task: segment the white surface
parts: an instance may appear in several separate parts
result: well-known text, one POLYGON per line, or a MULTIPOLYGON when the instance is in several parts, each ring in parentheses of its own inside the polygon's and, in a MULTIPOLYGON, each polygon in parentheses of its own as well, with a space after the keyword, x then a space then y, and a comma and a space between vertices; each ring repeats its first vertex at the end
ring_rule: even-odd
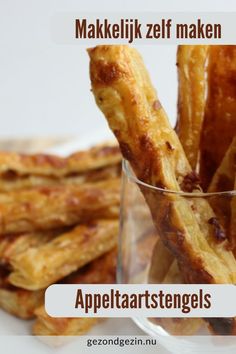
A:
MULTIPOLYGON (((58 11, 132 11, 218 11, 224 11, 236 9, 236 0, 220 0, 196 1, 168 1, 148 0, 144 1, 130 0, 120 0, 116 2, 108 0, 93 1, 71 0, 0 0, 0 46, 1 50, 0 61, 0 136, 15 137, 49 135, 73 135, 81 137, 86 133, 107 127, 105 121, 95 104, 90 89, 88 70, 88 57, 84 46, 76 45, 58 45, 52 42, 50 35, 50 29, 51 17, 58 11)), ((161 101, 173 123, 176 115, 176 89, 175 46, 142 46, 138 48, 143 56, 159 94, 161 101)))

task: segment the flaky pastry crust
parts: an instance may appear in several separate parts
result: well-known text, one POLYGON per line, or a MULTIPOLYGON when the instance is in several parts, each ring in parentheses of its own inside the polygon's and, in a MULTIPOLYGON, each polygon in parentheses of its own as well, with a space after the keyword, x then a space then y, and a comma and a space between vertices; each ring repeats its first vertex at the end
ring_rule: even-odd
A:
MULTIPOLYGON (((97 318, 51 318, 45 311, 44 306, 40 306, 35 312, 37 319, 33 327, 33 333, 36 335, 72 335, 80 335, 85 333, 100 320, 97 318)), ((116 282, 116 264, 117 250, 116 248, 92 262, 77 272, 67 277, 62 283, 81 284, 111 284, 116 282)))
MULTIPOLYGON (((235 190, 235 183, 236 167, 235 163, 236 149, 236 137, 235 137, 225 153, 224 157, 216 171, 208 188, 208 192, 222 192, 231 191, 235 190)), ((234 226, 234 215, 235 196, 231 197, 228 193, 228 195, 217 195, 209 199, 209 203, 210 202, 217 216, 221 222, 227 232, 226 233, 230 241, 231 247, 235 249, 236 241, 236 230, 234 226)))
POLYGON ((55 238, 46 244, 36 248, 33 247, 19 254, 10 262, 13 269, 9 276, 9 282, 14 285, 25 289, 32 290, 42 289, 57 281, 73 272, 114 248, 117 242, 118 228, 118 221, 114 220, 98 220, 85 225, 81 225, 76 227, 72 230, 55 238))
POLYGON ((236 168, 235 158, 236 156, 236 137, 234 137, 223 158, 212 179, 208 189, 208 192, 219 192, 232 191, 234 188, 234 184, 236 168))
POLYGON ((119 199, 120 179, 108 180, 100 182, 75 186, 48 186, 35 188, 28 190, 15 191, 4 194, 0 194, 0 234, 26 232, 31 232, 37 230, 46 230, 72 225, 90 220, 101 218, 113 218, 118 216, 119 212, 119 199))
MULTIPOLYGON (((194 176, 178 138, 169 123, 166 114, 157 97, 141 58, 135 49, 127 46, 99 46, 89 50, 90 62, 90 73, 93 91, 97 104, 105 115, 111 128, 118 139, 123 156, 130 162, 135 173, 140 180, 154 186, 169 190, 180 192, 184 190, 186 179, 192 181, 194 176)), ((156 227, 163 242, 177 259, 179 264, 192 276, 187 278, 193 283, 236 283, 236 262, 232 252, 227 249, 227 241, 217 242, 212 227, 208 222, 215 215, 207 201, 199 197, 187 199, 176 193, 164 193, 164 197, 156 191, 143 187, 142 191, 150 208, 156 227)))
POLYGON ((0 152, 0 176, 7 178, 19 177, 31 175, 51 177, 58 178, 82 173, 91 170, 102 168, 102 167, 116 164, 121 161, 121 155, 118 146, 113 143, 108 144, 99 145, 86 150, 77 152, 72 154, 67 157, 62 157, 54 155, 44 154, 34 154, 34 155, 9 152, 0 152))
POLYGON ((236 71, 236 45, 212 45, 209 52, 208 79, 207 97, 205 115, 203 124, 200 148, 201 152, 200 165, 200 176, 205 190, 207 189, 212 177, 222 160, 226 151, 231 143, 232 139, 236 134, 236 89, 235 83, 236 71))
POLYGON ((36 291, 30 291, 14 287, 7 287, 5 288, 0 288, 0 308, 9 313, 17 317, 24 319, 30 319, 35 317, 34 310, 43 304, 44 298, 44 290, 36 291))
POLYGON ((195 170, 197 166, 199 154, 199 148, 202 125, 204 117, 207 82, 206 73, 206 65, 208 56, 209 46, 205 45, 179 45, 177 53, 178 83, 178 114, 176 130, 189 162, 193 170, 195 170))
POLYGON ((51 240, 55 237, 63 233, 63 229, 53 229, 53 230, 29 233, 15 234, 8 234, 0 238, 0 265, 8 267, 11 260, 15 258, 18 254, 25 251, 31 247, 37 247, 41 245, 45 244, 51 240))
POLYGON ((88 170, 82 173, 77 173, 67 176, 60 177, 50 176, 42 176, 31 174, 23 176, 0 177, 0 192, 10 192, 16 190, 29 189, 29 188, 45 186, 70 185, 80 185, 84 183, 88 183, 101 181, 114 178, 120 177, 121 171, 121 162, 110 166, 105 166, 100 168, 88 170))

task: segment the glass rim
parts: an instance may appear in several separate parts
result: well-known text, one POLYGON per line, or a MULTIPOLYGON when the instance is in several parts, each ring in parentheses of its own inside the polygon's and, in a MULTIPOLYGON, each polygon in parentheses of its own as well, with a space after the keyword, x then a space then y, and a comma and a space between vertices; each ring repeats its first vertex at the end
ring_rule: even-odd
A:
POLYGON ((201 198, 217 196, 226 196, 224 197, 236 196, 236 190, 225 191, 219 192, 200 192, 202 191, 196 192, 188 192, 178 191, 157 187, 144 182, 136 177, 133 172, 130 166, 130 162, 125 159, 122 159, 122 170, 127 177, 135 183, 146 188, 147 188, 163 193, 171 194, 180 196, 184 197, 201 198))

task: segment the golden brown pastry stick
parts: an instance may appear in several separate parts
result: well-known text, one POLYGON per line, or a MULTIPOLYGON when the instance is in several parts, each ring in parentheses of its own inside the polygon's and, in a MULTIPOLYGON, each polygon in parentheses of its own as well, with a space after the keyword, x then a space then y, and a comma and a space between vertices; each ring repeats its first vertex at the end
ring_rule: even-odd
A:
POLYGON ((174 261, 174 257, 172 253, 168 250, 168 248, 164 246, 164 245, 160 238, 153 249, 153 250, 150 263, 150 267, 149 271, 148 280, 149 283, 159 284, 163 282, 167 273, 171 266, 174 261))
MULTIPOLYGON (((85 333, 95 324, 100 320, 97 318, 54 318, 49 316, 45 311, 44 306, 40 306, 35 312, 37 319, 33 328, 33 333, 36 335, 81 335, 85 333)), ((110 284, 115 283, 116 277, 116 265, 117 249, 112 250, 89 264, 79 271, 67 277, 62 283, 87 284, 110 284)))
POLYGON ((208 50, 209 46, 205 45, 179 45, 177 53, 178 81, 178 114, 176 130, 190 164, 193 170, 196 170, 198 160, 201 131, 204 116, 206 92, 206 64, 208 56, 208 50))
POLYGON ((9 313, 20 318, 25 319, 30 319, 35 317, 34 310, 43 304, 44 296, 44 290, 36 291, 30 291, 14 287, 7 287, 5 288, 0 288, 0 308, 9 313))
POLYGON ((80 222, 85 222, 92 219, 117 217, 119 212, 119 199, 120 179, 114 179, 96 183, 86 184, 79 186, 66 186, 40 187, 28 190, 15 191, 7 194, 0 194, 0 234, 25 232, 29 232, 37 230, 46 230, 66 226, 73 225, 80 222))
POLYGON ((230 45, 210 46, 208 70, 208 91, 204 121, 202 130, 201 145, 200 176, 205 190, 207 189, 212 177, 222 160, 233 138, 236 134, 236 88, 235 84, 236 76, 236 46, 230 45))
POLYGON ((234 184, 236 168, 236 136, 235 136, 232 141, 221 162, 212 179, 208 189, 208 192, 219 192, 232 191, 234 188, 234 184))
MULTIPOLYGON (((35 317, 35 310, 44 304, 44 290, 31 291, 18 288, 9 284, 7 281, 7 273, 1 275, 2 282, 0 288, 0 307, 4 310, 20 318, 27 319, 35 317)), ((116 248, 95 260, 77 271, 62 279, 59 283, 98 283, 106 280, 107 282, 113 283, 115 278, 116 262, 117 251, 116 248)))
MULTIPOLYGON (((196 179, 191 170, 180 143, 169 123, 165 113, 159 102, 141 58, 135 49, 124 46, 99 46, 89 50, 90 60, 90 72, 93 92, 98 105, 105 115, 111 128, 118 139, 123 156, 129 160, 138 178, 143 181, 154 186, 179 191, 183 189, 190 191, 195 187, 196 179), (192 183, 192 189, 188 189, 192 183)), ((158 232, 164 243, 177 258, 179 263, 183 263, 187 269, 191 269, 192 277, 192 282, 201 283, 236 283, 236 264, 233 254, 225 248, 227 241, 217 242, 212 226, 207 223, 215 215, 206 201, 196 197, 195 201, 184 199, 181 195, 165 193, 164 198, 161 193, 151 191, 143 187, 142 190, 151 210, 158 232), (201 224, 200 226, 195 214, 196 208, 200 210, 201 224), (206 227, 203 234, 202 223, 206 227)))
POLYGON ((9 273, 9 269, 3 266, 0 266, 0 308, 9 313, 17 317, 24 319, 30 319, 36 316, 34 313, 35 309, 42 305, 44 300, 44 290, 41 290, 34 292, 23 289, 18 288, 9 284, 8 279, 9 273))
MULTIPOLYGON (((35 310, 44 304, 44 290, 31 291, 18 288, 7 283, 6 278, 4 278, 5 280, 0 288, 0 307, 4 310, 20 318, 27 319, 35 317, 35 310)), ((60 283, 98 283, 106 280, 109 283, 113 283, 115 278, 116 262, 116 257, 117 253, 116 248, 102 256, 75 272, 60 281, 60 283)), ((6 274, 2 276, 6 277, 6 274)))
POLYGON ((9 266, 11 260, 15 258, 18 254, 25 251, 31 247, 37 247, 44 244, 48 242, 53 238, 66 231, 66 229, 57 229, 41 232, 28 233, 16 234, 10 234, 0 237, 0 265, 9 266))
POLYGON ((73 273, 72 273, 65 278, 59 281, 64 284, 105 284, 111 284, 115 283, 116 277, 117 253, 117 248, 116 246, 104 254, 84 266, 84 267, 73 273))
POLYGON ((105 166, 114 165, 121 161, 121 157, 118 146, 112 143, 108 143, 102 145, 96 146, 88 150, 77 152, 68 156, 66 158, 53 155, 41 154, 30 155, 8 152, 0 152, 0 176, 7 179, 22 176, 34 175, 39 176, 44 176, 58 178, 86 172, 89 170, 99 169, 105 166))
MULTIPOLYGON (((234 190, 234 183, 236 171, 235 159, 236 153, 236 137, 235 137, 226 152, 224 157, 214 175, 208 189, 208 192, 221 192, 230 191, 234 190)), ((231 197, 226 195, 216 195, 209 198, 209 202, 210 202, 217 216, 227 232, 228 237, 232 246, 234 245, 233 228, 230 232, 230 224, 232 219, 231 214, 231 197)), ((232 199, 232 207, 234 203, 232 199)))
POLYGON ((9 282, 14 285, 25 289, 34 290, 42 289, 64 277, 112 249, 117 244, 118 225, 118 221, 108 220, 98 220, 85 225, 81 225, 76 227, 71 231, 55 238, 46 244, 36 248, 32 248, 16 256, 11 262, 13 270, 9 277, 9 282))
POLYGON ((110 179, 119 177, 121 173, 121 166, 120 162, 111 166, 107 166, 96 169, 89 170, 79 174, 73 174, 70 176, 57 177, 51 176, 42 176, 30 174, 25 176, 6 177, 0 177, 0 192, 9 192, 15 190, 28 189, 34 187, 44 186, 67 185, 80 185, 84 183, 88 183, 101 181, 106 179, 110 179))
MULTIPOLYGON (((176 191, 185 190, 189 192, 195 189, 197 181, 196 175, 191 170, 180 143, 175 133, 172 129, 157 97, 141 58, 135 50, 126 46, 99 46, 89 50, 90 60, 90 72, 93 92, 98 105, 105 115, 111 128, 118 139, 123 156, 130 162, 138 178, 147 183, 154 186, 176 191)), ((143 185, 141 188, 152 213, 158 232, 164 243, 177 258, 179 264, 191 274, 190 279, 192 283, 236 283, 236 264, 233 254, 226 247, 227 241, 217 240, 213 227, 209 222, 215 215, 207 202, 197 197, 195 201, 184 199, 181 195, 168 193, 163 194, 146 189, 143 185)), ((233 318, 230 329, 232 334, 235 329, 233 318)))

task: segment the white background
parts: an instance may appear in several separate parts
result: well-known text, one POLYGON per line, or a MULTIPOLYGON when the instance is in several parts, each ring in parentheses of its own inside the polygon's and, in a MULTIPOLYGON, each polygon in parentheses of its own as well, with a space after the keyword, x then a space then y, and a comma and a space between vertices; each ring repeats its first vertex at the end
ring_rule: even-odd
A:
MULTIPOLYGON (((52 16, 58 11, 128 11, 215 11, 236 10, 236 4, 235 0, 219 1, 157 1, 120 0, 115 2, 111 0, 90 1, 50 0, 0 0, 0 137, 19 137, 61 135, 67 135, 82 136, 93 131, 103 129, 106 125, 105 121, 94 102, 90 89, 88 70, 88 58, 84 46, 78 45, 59 45, 52 42, 50 26, 52 16)), ((148 46, 138 46, 143 56, 161 100, 172 122, 176 120, 176 92, 177 88, 175 60, 176 46, 148 46)))

